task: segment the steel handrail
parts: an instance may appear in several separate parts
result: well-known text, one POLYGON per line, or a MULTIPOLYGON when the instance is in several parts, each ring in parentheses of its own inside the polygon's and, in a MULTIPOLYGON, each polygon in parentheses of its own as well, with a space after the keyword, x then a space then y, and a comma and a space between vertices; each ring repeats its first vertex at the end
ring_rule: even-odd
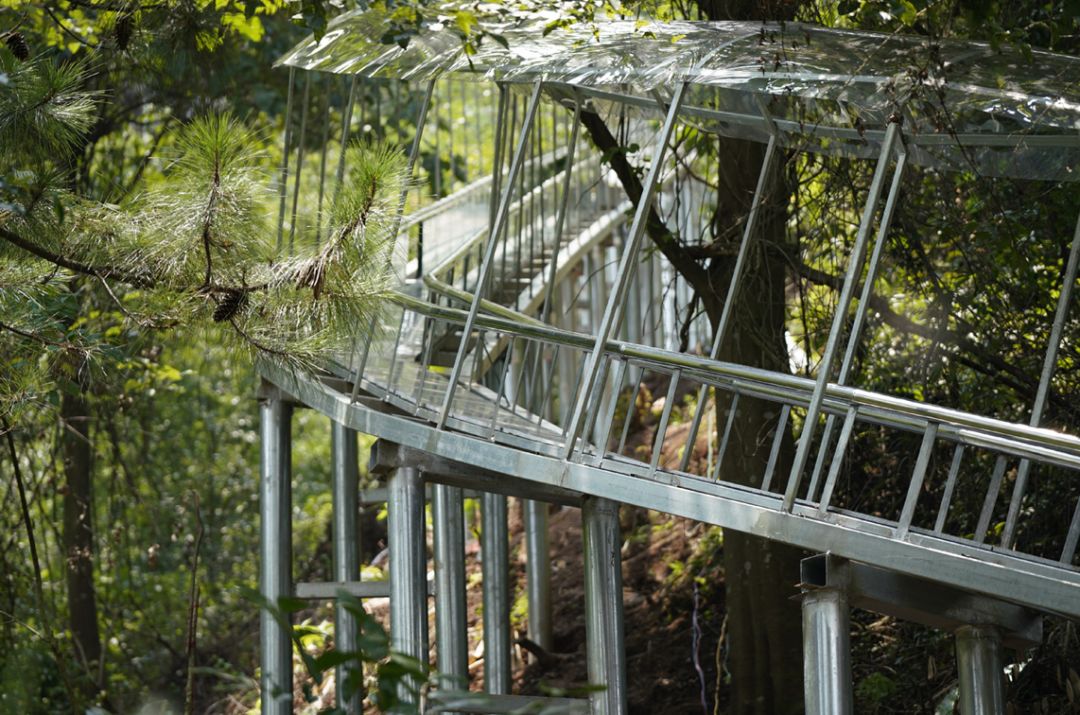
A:
MULTIPOLYGON (((843 413, 843 406, 854 404, 868 411, 862 417, 907 431, 921 431, 931 420, 947 428, 938 435, 970 444, 1030 456, 1039 461, 1050 461, 1069 468, 1080 469, 1080 438, 1045 428, 1037 428, 964 412, 956 409, 922 403, 831 383, 825 388, 833 410, 843 413), (1028 444, 1016 444, 1008 440, 1020 440, 1028 444)), ((617 340, 609 340, 604 351, 605 355, 633 360, 669 372, 678 368, 709 380, 754 382, 766 388, 761 396, 790 403, 812 392, 814 381, 804 377, 785 374, 617 340)), ((476 322, 479 327, 560 346, 584 350, 591 349, 594 341, 592 336, 542 324, 507 308, 502 308, 501 315, 479 315, 476 322)), ((461 310, 433 304, 418 298, 395 292, 390 299, 405 308, 435 319, 464 324, 466 313, 461 310)), ((471 300, 471 295, 461 290, 462 298, 471 300)))
MULTIPOLYGON (((489 232, 488 227, 478 231, 471 237, 462 242, 456 250, 429 270, 429 274, 441 274, 447 271, 464 257, 476 248, 477 244, 481 243, 488 238, 489 232)), ((530 188, 523 199, 531 205, 542 190, 563 174, 565 169, 554 174, 542 182, 530 188)), ((543 157, 544 161, 540 162, 542 166, 547 166, 549 156, 552 163, 561 158, 565 150, 550 152, 543 157)), ((510 212, 516 215, 520 209, 516 202, 509 207, 510 212)), ((522 168, 528 168, 528 163, 522 168)))

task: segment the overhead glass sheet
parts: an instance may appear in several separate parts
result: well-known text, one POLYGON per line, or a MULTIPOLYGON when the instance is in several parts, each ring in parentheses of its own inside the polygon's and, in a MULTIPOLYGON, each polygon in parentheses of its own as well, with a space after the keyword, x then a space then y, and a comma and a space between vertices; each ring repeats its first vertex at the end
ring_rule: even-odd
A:
POLYGON ((929 41, 920 37, 839 31, 792 23, 603 21, 543 32, 551 18, 539 15, 513 23, 487 22, 482 28, 506 38, 508 48, 487 37, 472 56, 464 52, 462 39, 450 23, 431 23, 404 48, 381 42, 387 27, 384 15, 370 11, 347 13, 333 20, 323 40, 306 39, 279 62, 296 68, 408 80, 427 80, 448 72, 519 84, 539 80, 642 98, 666 97, 676 83, 690 82, 688 117, 708 130, 731 136, 765 140, 776 121, 786 145, 822 152, 874 156, 887 121, 903 121, 913 162, 954 168, 969 168, 985 174, 1064 180, 1080 180, 1080 58, 1036 52, 1029 54, 971 43, 929 41))

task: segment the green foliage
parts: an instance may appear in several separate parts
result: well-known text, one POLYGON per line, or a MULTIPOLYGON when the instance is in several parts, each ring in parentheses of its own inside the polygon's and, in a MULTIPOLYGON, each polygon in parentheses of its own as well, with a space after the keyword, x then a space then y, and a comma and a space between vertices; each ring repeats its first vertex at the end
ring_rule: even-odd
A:
POLYGON ((898 686, 895 682, 881 672, 874 672, 860 680, 855 687, 855 696, 866 706, 873 710, 896 695, 898 686))

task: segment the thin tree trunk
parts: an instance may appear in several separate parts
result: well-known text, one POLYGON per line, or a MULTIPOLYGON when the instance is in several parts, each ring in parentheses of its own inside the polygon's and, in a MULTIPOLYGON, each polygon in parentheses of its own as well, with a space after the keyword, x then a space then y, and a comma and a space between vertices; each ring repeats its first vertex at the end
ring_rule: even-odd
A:
MULTIPOLYGON (((728 649, 732 680, 729 712, 744 715, 799 713, 803 711, 801 632, 801 614, 795 596, 802 551, 761 537, 726 530, 724 536, 726 607, 728 615, 728 649)), ((759 217, 757 240, 746 264, 731 326, 720 359, 778 371, 789 371, 784 333, 786 313, 786 205, 790 192, 781 169, 773 175, 759 217)), ((741 397, 721 475, 722 480, 752 486, 760 485, 767 464, 772 432, 778 423, 779 406, 768 401, 741 397)), ((718 150, 720 173, 716 235, 730 235, 732 241, 739 241, 739 231, 726 231, 734 218, 747 215, 764 155, 764 146, 752 142, 722 139, 718 150)), ((725 256, 710 263, 711 282, 721 293, 727 289, 735 259, 725 256)), ((785 463, 790 463, 793 443, 786 436, 774 479, 786 477, 785 463)), ((729 399, 725 396, 717 400, 718 426, 725 424, 729 399)))
POLYGON ((93 572, 92 475, 92 452, 89 437, 89 411, 82 385, 73 379, 70 390, 64 392, 61 399, 62 441, 65 488, 63 494, 64 529, 63 533, 68 601, 69 623, 76 651, 87 671, 95 678, 101 659, 101 650, 93 572))

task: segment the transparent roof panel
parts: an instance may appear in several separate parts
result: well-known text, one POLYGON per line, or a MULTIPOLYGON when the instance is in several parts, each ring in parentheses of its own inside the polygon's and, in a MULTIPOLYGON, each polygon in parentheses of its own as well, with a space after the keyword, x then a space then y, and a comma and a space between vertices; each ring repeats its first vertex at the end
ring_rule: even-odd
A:
POLYGON ((431 22, 404 48, 382 42, 387 18, 375 11, 357 11, 334 18, 321 42, 308 37, 278 63, 298 68, 406 80, 426 80, 448 73, 513 83, 545 81, 640 99, 668 94, 678 82, 690 83, 690 104, 700 110, 694 120, 718 133, 762 140, 770 131, 765 116, 778 122, 788 145, 798 144, 809 150, 871 156, 889 119, 902 121, 914 162, 951 168, 970 168, 985 174, 1080 181, 1080 58, 1037 52, 1029 54, 972 43, 930 42, 925 38, 834 30, 793 23, 599 21, 543 33, 549 18, 538 16, 513 23, 485 22, 482 29, 505 37, 508 47, 486 37, 473 55, 466 55, 460 34, 450 23, 431 22))

